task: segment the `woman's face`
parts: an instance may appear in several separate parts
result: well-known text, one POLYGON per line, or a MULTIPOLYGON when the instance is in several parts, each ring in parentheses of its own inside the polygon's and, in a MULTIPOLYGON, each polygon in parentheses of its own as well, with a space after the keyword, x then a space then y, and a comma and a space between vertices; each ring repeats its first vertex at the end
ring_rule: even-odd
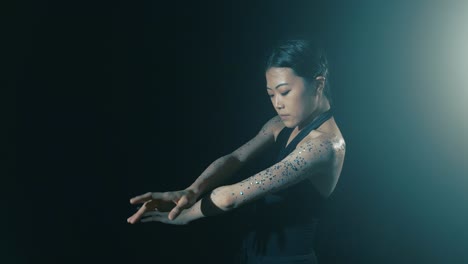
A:
POLYGON ((305 80, 301 77, 297 76, 291 68, 277 67, 271 67, 266 72, 267 92, 275 109, 286 127, 292 128, 298 125, 312 114, 317 108, 319 103, 315 84, 310 84, 308 88, 305 80))

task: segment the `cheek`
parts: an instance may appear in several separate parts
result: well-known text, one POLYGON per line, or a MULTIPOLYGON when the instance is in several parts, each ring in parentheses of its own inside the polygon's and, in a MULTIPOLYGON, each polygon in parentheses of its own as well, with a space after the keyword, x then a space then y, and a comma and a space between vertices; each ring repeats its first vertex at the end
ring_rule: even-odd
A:
POLYGON ((299 101, 295 101, 293 105, 292 103, 291 109, 295 112, 296 116, 301 117, 307 112, 308 112, 307 105, 301 100, 297 100, 299 101))
POLYGON ((288 104, 290 107, 290 108, 295 110, 296 111, 300 111, 302 109, 303 103, 304 103, 302 98, 297 96, 293 98, 290 98, 290 100, 288 100, 288 104))

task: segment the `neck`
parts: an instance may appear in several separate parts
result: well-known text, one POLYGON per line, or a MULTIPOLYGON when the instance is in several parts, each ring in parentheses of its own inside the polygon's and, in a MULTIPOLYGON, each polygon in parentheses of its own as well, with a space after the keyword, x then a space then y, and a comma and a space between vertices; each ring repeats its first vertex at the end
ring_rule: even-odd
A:
POLYGON ((330 109, 330 105, 327 99, 325 99, 321 101, 321 102, 315 110, 302 122, 296 127, 299 133, 302 129, 312 122, 319 116, 330 109))

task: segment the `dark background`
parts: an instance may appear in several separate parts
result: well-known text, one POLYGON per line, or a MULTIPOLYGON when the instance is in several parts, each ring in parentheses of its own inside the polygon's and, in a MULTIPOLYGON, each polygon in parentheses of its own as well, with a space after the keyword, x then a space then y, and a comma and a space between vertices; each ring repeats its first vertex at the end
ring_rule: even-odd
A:
POLYGON ((232 151, 253 136, 274 113, 265 91, 263 63, 269 47, 279 39, 298 36, 313 37, 327 44, 330 66, 330 81, 335 103, 335 118, 347 143, 346 159, 340 180, 330 201, 330 206, 319 227, 316 248, 320 263, 466 263, 468 213, 466 208, 467 164, 466 123, 462 117, 466 110, 466 81, 457 75, 457 59, 464 61, 465 53, 446 53, 454 50, 450 43, 467 43, 456 30, 463 25, 450 20, 466 7, 456 2, 436 5, 385 1, 247 1, 175 2, 171 4, 154 1, 138 2, 80 2, 56 1, 26 2, 18 1, 4 7, 2 13, 5 30, 4 82, 8 88, 7 107, 11 106, 6 142, 17 142, 7 153, 7 169, 14 169, 14 177, 7 177, 2 222, 2 263, 94 263, 125 262, 180 263, 228 263, 235 258, 239 240, 236 212, 200 220, 183 227, 154 224, 128 225, 125 220, 135 211, 127 199, 144 192, 173 190, 187 187, 213 160, 232 151))

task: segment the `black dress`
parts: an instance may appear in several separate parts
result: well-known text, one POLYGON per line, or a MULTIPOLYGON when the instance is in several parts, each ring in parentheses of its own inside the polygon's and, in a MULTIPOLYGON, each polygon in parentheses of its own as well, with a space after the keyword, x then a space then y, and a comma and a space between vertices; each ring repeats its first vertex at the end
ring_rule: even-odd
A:
MULTIPOLYGON (((316 226, 321 212, 326 200, 316 189, 310 181, 306 179, 286 189, 269 194, 252 204, 246 206, 248 214, 244 219, 248 220, 245 238, 243 240, 239 263, 245 264, 262 263, 296 263, 313 264, 317 262, 313 247, 316 226)), ((275 144, 279 144, 280 152, 276 159, 276 163, 280 161, 294 150, 299 142, 313 130, 317 128, 332 116, 331 109, 321 115, 306 127, 285 147, 293 129, 285 127, 280 133, 275 144)))

